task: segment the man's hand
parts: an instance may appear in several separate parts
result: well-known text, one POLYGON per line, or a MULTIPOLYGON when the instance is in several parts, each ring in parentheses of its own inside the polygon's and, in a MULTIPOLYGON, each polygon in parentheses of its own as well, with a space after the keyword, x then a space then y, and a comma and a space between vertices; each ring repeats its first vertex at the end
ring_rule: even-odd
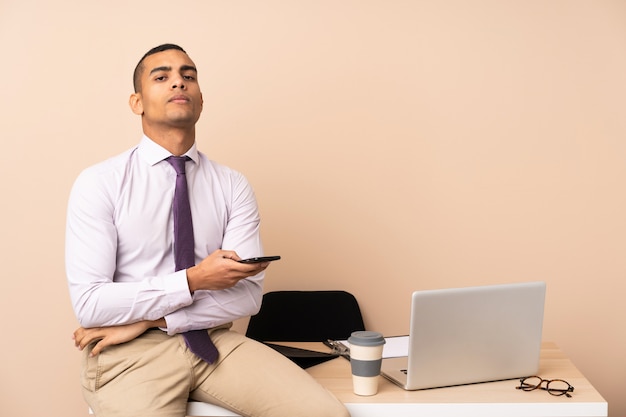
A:
POLYGON ((75 346, 81 351, 92 342, 99 340, 91 351, 90 356, 97 356, 105 347, 124 343, 130 341, 141 335, 148 329, 152 327, 165 327, 165 319, 154 321, 142 321, 132 324, 108 327, 88 328, 79 327, 73 334, 75 346))
POLYGON ((268 267, 269 262, 250 264, 244 264, 237 262, 242 259, 233 251, 217 250, 204 259, 197 265, 187 269, 187 276, 189 288, 192 293, 197 290, 221 290, 233 287, 242 279, 256 275, 264 270, 268 267))

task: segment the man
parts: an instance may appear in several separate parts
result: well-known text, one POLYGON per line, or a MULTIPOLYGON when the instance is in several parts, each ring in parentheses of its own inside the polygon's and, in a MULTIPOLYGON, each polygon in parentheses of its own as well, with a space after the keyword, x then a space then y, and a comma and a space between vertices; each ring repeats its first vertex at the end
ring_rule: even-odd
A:
POLYGON ((241 174, 210 160, 196 149, 195 125, 202 111, 203 100, 197 78, 197 69, 185 51, 177 45, 165 44, 152 49, 140 61, 134 73, 135 93, 129 98, 132 111, 141 117, 144 136, 137 147, 85 170, 76 180, 69 198, 66 243, 66 267, 71 298, 80 326, 74 333, 75 344, 83 353, 81 381, 85 398, 97 417, 142 416, 183 417, 189 398, 223 406, 245 416, 348 416, 344 406, 305 372, 278 353, 229 329, 232 320, 255 314, 261 305, 263 274, 269 263, 245 264, 236 261, 262 254, 257 204, 251 187, 241 174), (170 157, 182 156, 193 223, 192 266, 177 270, 176 224, 173 206, 178 178, 170 157), (201 330, 195 334, 209 335, 204 347, 215 345, 217 359, 202 359, 187 338, 188 332, 201 330))

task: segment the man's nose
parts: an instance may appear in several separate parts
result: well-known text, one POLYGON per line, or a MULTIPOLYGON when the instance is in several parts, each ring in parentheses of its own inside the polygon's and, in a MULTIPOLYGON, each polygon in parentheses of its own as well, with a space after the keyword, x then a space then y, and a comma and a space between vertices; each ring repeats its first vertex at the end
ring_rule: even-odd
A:
POLYGON ((172 81, 172 87, 173 89, 177 88, 184 89, 186 88, 184 80, 182 76, 177 76, 179 77, 175 77, 172 81))

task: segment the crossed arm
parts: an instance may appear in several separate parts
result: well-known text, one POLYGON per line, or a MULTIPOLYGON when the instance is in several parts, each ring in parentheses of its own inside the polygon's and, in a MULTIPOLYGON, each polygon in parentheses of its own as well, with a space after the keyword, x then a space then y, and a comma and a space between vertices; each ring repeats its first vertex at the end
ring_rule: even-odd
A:
MULTIPOLYGON (((216 250, 197 265, 187 269, 187 282, 191 293, 197 290, 207 290, 218 291, 233 287, 242 279, 259 274, 266 269, 269 263, 249 264, 242 264, 236 261, 242 259, 233 251, 216 250)), ((157 327, 166 329, 167 323, 165 318, 154 320, 144 320, 133 323, 113 326, 88 328, 80 327, 73 332, 74 345, 80 350, 97 341, 90 354, 92 356, 96 356, 106 347, 131 341, 142 334, 148 329, 157 327)))

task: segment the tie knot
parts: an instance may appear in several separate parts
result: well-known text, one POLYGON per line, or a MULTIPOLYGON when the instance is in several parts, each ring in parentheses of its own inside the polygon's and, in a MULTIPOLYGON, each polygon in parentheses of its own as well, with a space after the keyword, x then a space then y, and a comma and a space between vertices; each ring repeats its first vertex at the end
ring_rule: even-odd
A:
POLYGON ((188 156, 171 156, 165 159, 175 170, 177 174, 177 175, 184 174, 185 174, 185 162, 190 159, 188 156))

